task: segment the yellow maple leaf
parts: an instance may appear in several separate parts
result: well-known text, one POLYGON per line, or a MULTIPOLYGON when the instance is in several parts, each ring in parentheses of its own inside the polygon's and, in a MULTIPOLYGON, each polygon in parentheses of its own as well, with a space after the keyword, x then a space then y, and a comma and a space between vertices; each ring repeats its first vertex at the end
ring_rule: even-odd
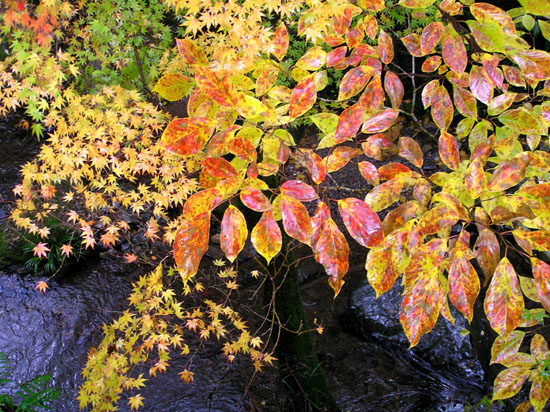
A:
POLYGON ((180 377, 186 384, 194 380, 194 374, 193 372, 188 370, 189 369, 186 369, 178 374, 180 377))
POLYGON ((143 406, 143 403, 144 397, 139 394, 129 398, 128 402, 131 407, 132 410, 136 410, 139 409, 140 406, 143 406))

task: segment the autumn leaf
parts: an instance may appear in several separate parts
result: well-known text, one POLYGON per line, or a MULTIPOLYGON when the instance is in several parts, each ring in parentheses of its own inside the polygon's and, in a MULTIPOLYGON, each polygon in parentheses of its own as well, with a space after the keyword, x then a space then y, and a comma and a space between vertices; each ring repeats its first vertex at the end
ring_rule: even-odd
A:
POLYGON ((245 206, 255 211, 260 212, 265 212, 271 209, 271 204, 269 200, 259 189, 251 187, 246 187, 240 190, 239 196, 241 200, 245 206))
POLYGON ((384 237, 381 222, 377 214, 364 202, 359 199, 354 198, 338 199, 338 207, 345 225, 352 237, 361 245, 368 248, 374 247, 382 241, 384 237))
POLYGON ((421 168, 423 164, 423 154, 421 149, 417 142, 411 138, 406 136, 399 137, 399 142, 398 146, 399 150, 399 156, 400 156, 410 161, 415 167, 421 168))
POLYGON ((315 80, 314 76, 308 76, 299 82, 293 90, 290 101, 289 114, 291 118, 295 118, 307 112, 314 104, 317 98, 317 94, 315 86, 315 80))
MULTIPOLYGON (((504 257, 497 266, 488 289, 484 304, 485 312, 492 328, 501 336, 507 337, 518 325, 524 310, 524 302, 516 272, 508 259, 504 257)), ((496 397, 499 392, 495 390, 496 397)))
POLYGON ((348 99, 358 94, 363 89, 374 73, 374 69, 369 66, 361 65, 346 72, 346 73, 342 79, 340 85, 338 99, 339 101, 348 99))
POLYGON ((467 53, 462 37, 457 33, 451 24, 448 24, 444 31, 442 41, 442 56, 444 61, 450 69, 458 74, 462 74, 464 71, 468 62, 467 53))
POLYGON ((288 31, 284 23, 281 23, 275 32, 272 42, 272 49, 271 53, 280 61, 283 59, 286 54, 289 44, 289 40, 288 31))
POLYGON ((73 254, 73 248, 71 245, 65 244, 60 247, 61 255, 65 255, 66 257, 70 257, 71 254, 73 254))
POLYGON ((444 164, 449 168, 453 170, 458 169, 460 160, 460 156, 458 143, 454 137, 450 134, 442 130, 438 141, 439 153, 441 159, 444 164))
POLYGON ((185 75, 173 73, 174 74, 166 74, 158 80, 152 91, 159 93, 161 97, 169 101, 176 101, 181 99, 187 95, 195 83, 193 79, 185 75))
POLYGON ((400 79, 394 72, 388 71, 384 78, 384 88, 390 100, 393 109, 399 109, 404 95, 404 88, 403 84, 400 79))
POLYGON ((40 242, 32 249, 33 251, 33 255, 40 258, 45 257, 43 258, 47 257, 47 252, 51 251, 50 250, 47 246, 47 243, 40 242))
POLYGON ((530 369, 517 367, 515 368, 506 369, 500 372, 495 379, 492 400, 505 399, 509 398, 517 394, 523 385, 530 373, 530 369))
POLYGON ((128 402, 128 403, 131 407, 131 410, 138 410, 140 406, 144 406, 143 401, 145 398, 139 394, 134 395, 136 396, 129 397, 128 402))
POLYGON ((38 281, 35 286, 34 290, 38 290, 40 293, 44 293, 45 294, 47 289, 49 289, 49 285, 44 281, 38 281))
POLYGON ((378 48, 381 61, 385 64, 389 64, 393 60, 394 54, 393 43, 391 38, 385 31, 381 29, 378 35, 378 48))
POLYGON ((285 182, 281 186, 281 193, 295 198, 300 201, 311 201, 317 199, 318 195, 312 187, 306 183, 300 180, 290 180, 285 182))
POLYGON ((244 246, 248 235, 248 231, 244 215, 234 206, 230 205, 225 212, 221 223, 220 244, 222 250, 228 259, 232 264, 244 246))
POLYGON ((268 211, 263 214, 259 221, 251 232, 251 243, 261 256, 265 258, 268 264, 274 256, 275 257, 280 251, 282 246, 282 235, 279 226, 273 217, 272 211, 268 211))
POLYGON ((439 42, 442 36, 444 25, 440 22, 432 22, 424 28, 422 32, 421 43, 421 50, 423 54, 427 54, 432 53, 434 49, 439 42))
POLYGON ((281 207, 283 226, 287 234, 291 237, 303 243, 310 245, 311 237, 311 221, 306 208, 300 201, 293 197, 281 193, 281 207))
POLYGON ((210 221, 210 213, 203 213, 196 216, 192 219, 184 219, 176 234, 173 247, 175 263, 178 268, 183 279, 186 280, 195 275, 202 257, 208 248, 210 221))

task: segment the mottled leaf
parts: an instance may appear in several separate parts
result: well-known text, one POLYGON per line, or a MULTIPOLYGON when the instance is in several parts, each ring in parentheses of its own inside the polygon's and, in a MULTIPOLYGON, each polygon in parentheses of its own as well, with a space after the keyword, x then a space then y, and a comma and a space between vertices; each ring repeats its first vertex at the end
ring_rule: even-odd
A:
POLYGON ((500 95, 492 99, 489 104, 488 110, 488 114, 492 116, 498 115, 510 107, 518 93, 508 92, 500 95))
POLYGON ((524 368, 509 368, 511 369, 506 369, 499 373, 495 379, 494 383, 493 396, 492 400, 507 399, 517 394, 526 380, 530 373, 530 369, 524 368))
POLYGON ((423 54, 427 54, 432 53, 435 47, 439 42, 442 36, 443 32, 443 24, 440 22, 432 22, 425 27, 422 32, 421 43, 421 50, 423 54))
POLYGON ((218 189, 214 188, 210 188, 208 189, 202 190, 191 195, 185 202, 183 206, 182 214, 185 219, 191 219, 198 215, 211 212, 216 207, 220 204, 223 198, 218 189))
POLYGON ((550 79, 550 53, 540 50, 523 50, 515 53, 511 58, 520 68, 522 73, 529 79, 536 80, 546 80, 550 79))
POLYGON ((357 134, 363 122, 363 107, 359 104, 354 104, 343 111, 339 116, 336 131, 334 137, 336 143, 340 143, 355 137, 357 134))
POLYGON ((338 199, 338 207, 345 225, 352 237, 360 244, 365 247, 370 248, 375 246, 383 240, 384 236, 380 219, 376 213, 372 211, 370 207, 364 202, 359 199, 354 198, 338 199))
POLYGON ((333 67, 340 63, 345 59, 347 51, 347 46, 342 46, 337 48, 336 48, 329 52, 326 57, 326 66, 329 67, 333 67))
MULTIPOLYGON (((506 337, 517 327, 523 314, 524 308, 523 296, 521 292, 517 275, 513 267, 505 256, 499 263, 495 270, 488 289, 484 304, 485 312, 492 328, 500 335, 506 337)), ((497 396, 497 391, 495 388, 495 396, 497 396)))
POLYGON ((306 53, 302 55, 296 63, 297 67, 307 70, 312 71, 320 69, 326 62, 327 54, 320 46, 315 46, 310 48, 306 53))
POLYGON ((455 30, 450 23, 445 29, 442 40, 442 54, 443 60, 451 70, 459 74, 463 73, 468 62, 467 52, 462 38, 455 30))
POLYGON ((350 160, 362 154, 362 152, 360 149, 346 146, 337 146, 332 152, 325 160, 326 168, 327 166, 327 172, 330 173, 337 171, 346 166, 350 160))
POLYGON ((399 114, 398 110, 388 108, 381 111, 377 113, 370 117, 363 123, 362 132, 367 133, 379 133, 384 131, 390 128, 397 118, 399 114))
POLYGON ((442 86, 435 89, 431 103, 431 114, 434 121, 438 127, 442 130, 447 130, 451 123, 453 118, 454 112, 454 107, 450 97, 446 89, 442 86))
POLYGON ((373 211, 378 212, 388 207, 399 200, 400 194, 404 186, 402 180, 394 179, 377 186, 366 195, 365 202, 373 211))
POLYGON ((158 81, 152 91, 159 93, 162 98, 171 101, 176 101, 181 99, 188 94, 195 83, 193 78, 181 74, 172 73, 162 76, 158 81))
POLYGON ((362 65, 355 68, 349 70, 344 76, 341 81, 339 91, 338 99, 339 101, 348 99, 358 94, 363 89, 374 73, 374 69, 369 66, 362 65))
POLYGON ((280 195, 281 201, 281 207, 283 226, 287 234, 291 237, 310 246, 311 236, 311 221, 306 208, 301 202, 293 197, 282 194, 280 195))
POLYGON ((434 55, 427 58, 423 63, 421 67, 421 70, 426 73, 430 73, 433 72, 439 68, 442 62, 442 58, 438 55, 434 55))
POLYGON ((442 130, 438 142, 439 154, 442 161, 449 169, 456 170, 458 169, 460 161, 460 156, 458 143, 454 137, 450 134, 442 130))
POLYGON ((274 256, 275 257, 280 251, 282 246, 282 235, 279 226, 275 220, 274 220, 272 211, 268 211, 263 214, 259 221, 253 229, 251 233, 251 243, 261 256, 265 258, 268 264, 274 256))
POLYGON ((381 29, 378 35, 378 48, 381 61, 385 64, 389 64, 393 59, 394 55, 393 43, 391 38, 385 31, 381 29))
POLYGON ((481 66, 473 65, 470 71, 470 75, 469 82, 470 89, 474 96, 480 101, 488 105, 493 97, 493 91, 494 87, 490 79, 483 68, 481 66))
POLYGON ((317 94, 315 86, 314 76, 308 76, 299 82, 293 90, 292 93, 290 103, 289 114, 291 118, 295 118, 307 112, 314 104, 317 98, 317 94))
POLYGON ((532 270, 535 283, 540 300, 545 309, 550 312, 550 266, 541 260, 534 257, 531 257, 532 270))
POLYGON ((499 165, 487 183, 487 190, 494 192, 505 190, 518 184, 524 179, 526 170, 529 163, 529 158, 525 153, 521 153, 510 160, 504 161, 499 165))
POLYGON ((421 168, 423 164, 423 154, 421 149, 419 145, 415 140, 407 136, 403 136, 399 138, 398 148, 400 156, 406 159, 410 162, 416 167, 421 168))
POLYGON ((256 96, 261 96, 268 92, 274 85, 277 79, 279 73, 277 69, 269 64, 265 69, 261 71, 256 80, 256 86, 255 84, 256 92, 256 96))
POLYGON ((300 180, 290 180, 285 182, 281 186, 281 193, 294 198, 300 201, 311 201, 317 199, 318 195, 312 187, 306 183, 300 180))
POLYGON ((359 171, 363 177, 370 185, 375 186, 379 183, 379 175, 376 166, 371 163, 367 161, 363 161, 358 163, 359 171))
POLYGON ((241 212, 240 212, 235 206, 231 205, 225 211, 221 224, 220 245, 222 250, 225 254, 228 260, 232 263, 236 258, 244 246, 248 235, 248 231, 245 218, 241 212))
POLYGON ((367 278, 370 284, 376 292, 376 297, 378 297, 392 288, 398 275, 394 270, 391 264, 391 247, 383 243, 371 249, 370 249, 368 253, 365 267, 367 272, 367 278))
POLYGON ((492 346, 491 353, 491 358, 490 363, 500 363, 512 355, 516 354, 519 350, 525 336, 525 332, 518 330, 514 330, 506 337, 498 336, 495 340, 492 346))
POLYGON ((458 86, 453 86, 453 97, 455 105, 457 109, 463 116, 472 118, 477 120, 477 102, 473 94, 469 91, 463 88, 458 86))
POLYGON ((288 31, 284 23, 281 23, 277 29, 274 35, 273 40, 272 49, 271 53, 280 61, 283 59, 286 54, 289 44, 289 40, 288 31))
POLYGON ((183 156, 189 156, 198 153, 204 146, 211 134, 211 120, 203 118, 176 118, 170 122, 164 131, 161 138, 161 143, 167 150, 183 156))
POLYGON ((488 279, 491 279, 500 259, 500 247, 495 234, 487 228, 480 231, 474 247, 474 252, 479 265, 484 273, 486 281, 483 283, 487 284, 488 279))
POLYGON ((403 84, 399 78, 395 73, 389 71, 385 73, 384 83, 384 87, 389 98, 393 109, 397 109, 400 107, 404 94, 404 89, 403 84))
POLYGON ((378 111, 382 107, 384 100, 384 91, 382 87, 381 79, 379 75, 375 75, 372 80, 371 80, 358 100, 357 105, 361 106, 363 111, 367 113, 374 113, 378 111))
POLYGON ((407 49, 410 54, 415 57, 421 57, 424 55, 422 51, 421 44, 421 37, 418 33, 413 33, 406 36, 401 39, 403 43, 407 49))
POLYGON ((259 189, 251 187, 244 187, 240 192, 239 196, 244 205, 252 210, 259 212, 265 212, 271 210, 271 204, 269 200, 259 189))
POLYGON ((234 177, 238 175, 238 173, 234 167, 232 166, 230 162, 223 158, 207 158, 202 161, 202 165, 203 169, 209 174, 214 177, 223 178, 227 178, 234 177))
POLYGON ((179 51, 184 60, 187 64, 194 65, 208 65, 208 60, 204 51, 201 47, 200 47, 193 41, 189 39, 176 39, 176 43, 179 51))
POLYGON ((473 317, 474 311, 473 306, 480 290, 480 282, 477 273, 471 263, 464 257, 456 257, 452 262, 449 271, 449 297, 454 306, 471 322, 473 317))
POLYGON ((210 213, 203 213, 196 216, 192 219, 184 219, 176 234, 173 247, 175 263, 182 277, 185 281, 195 275, 203 255, 208 250, 210 222, 210 213))

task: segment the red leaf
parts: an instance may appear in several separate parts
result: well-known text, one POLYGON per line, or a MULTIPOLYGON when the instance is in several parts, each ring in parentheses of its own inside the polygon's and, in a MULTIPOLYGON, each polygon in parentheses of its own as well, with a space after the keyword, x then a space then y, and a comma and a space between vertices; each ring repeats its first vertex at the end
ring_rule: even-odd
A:
POLYGON ((237 125, 233 125, 215 134, 210 140, 206 148, 205 155, 207 157, 219 157, 229 153, 230 147, 228 143, 233 136, 236 130, 238 130, 242 127, 237 125))
POLYGON ((391 38, 385 31, 381 29, 378 36, 378 47, 379 51, 380 59, 384 64, 389 64, 393 60, 394 56, 393 42, 391 38))
POLYGON ((529 159, 523 152, 511 159, 512 160, 503 161, 494 172, 487 184, 487 190, 494 192, 505 190, 516 185, 522 181, 525 176, 526 169, 529 163, 529 159))
POLYGON ((459 74, 463 73, 466 67, 468 61, 467 52, 462 38, 455 30, 450 23, 446 28, 442 41, 442 56, 444 61, 450 69, 459 74))
POLYGON ((409 176, 413 176, 413 173, 410 168, 400 163, 394 162, 389 162, 378 168, 378 172, 380 179, 385 180, 391 180, 397 177, 400 177, 404 175, 409 176))
POLYGON ((214 177, 223 178, 228 178, 238 176, 238 174, 234 167, 231 164, 231 163, 223 158, 207 158, 203 160, 202 165, 203 169, 209 174, 214 177))
POLYGON ((441 133, 438 144, 439 148, 439 154, 442 161, 449 169, 456 170, 458 169, 460 161, 460 156, 458 143, 454 137, 450 134, 442 130, 441 133))
POLYGON ((363 177, 370 185, 375 186, 379 183, 379 179, 380 177, 377 170, 376 166, 371 163, 367 161, 362 162, 358 163, 359 171, 363 177))
POLYGON ((360 127, 363 122, 363 115, 364 109, 360 104, 356 103, 343 111, 340 115, 338 119, 337 127, 334 138, 336 143, 340 143, 355 137, 358 132, 360 127))
POLYGON ((251 187, 244 187, 240 192, 240 198, 244 205, 250 209, 259 212, 265 212, 271 210, 271 204, 269 200, 259 189, 251 187))
POLYGON ((238 137, 231 140, 228 146, 229 152, 246 161, 251 162, 256 161, 257 154, 256 149, 253 143, 249 140, 245 138, 238 137))
POLYGON ((237 208, 231 205, 225 211, 221 224, 220 245, 223 252, 231 263, 234 261, 244 246, 248 235, 248 231, 245 219, 243 215, 237 208))
POLYGON ((205 118, 176 118, 170 122, 164 131, 161 138, 161 143, 167 150, 183 156, 189 156, 198 153, 204 146, 212 132, 212 120, 205 118))
POLYGON ((309 245, 311 240, 311 221, 306 208, 301 202, 293 197, 287 195, 281 194, 281 207, 283 226, 287 234, 291 237, 301 242, 309 245))
POLYGON ((421 71, 428 73, 434 72, 436 70, 440 67, 442 61, 441 56, 437 55, 435 55, 427 58, 423 63, 421 67, 421 71))
POLYGON ((422 32, 421 43, 421 48, 422 54, 428 54, 432 53, 435 47, 439 42, 441 38, 443 31, 443 24, 440 22, 432 22, 425 27, 422 32))
POLYGON ((367 133, 377 133, 382 132, 390 128, 397 118, 399 114, 398 110, 391 109, 387 108, 377 113, 369 118, 363 123, 362 132, 367 133))
POLYGON ((381 222, 377 214, 371 210, 369 206, 364 202, 356 198, 338 199, 338 206, 345 225, 352 237, 360 244, 365 247, 370 248, 375 246, 383 240, 384 236, 381 222))
POLYGON ((331 278, 330 284, 337 295, 343 282, 343 278, 349 269, 349 248, 348 243, 336 224, 331 218, 329 208, 324 202, 320 202, 312 219, 312 230, 311 245, 316 260, 323 265, 327 273, 331 278))
POLYGON ((210 213, 203 213, 192 219, 184 219, 182 224, 176 234, 173 247, 175 263, 184 281, 195 275, 203 255, 207 251, 208 247, 210 223, 210 213))
POLYGON ((471 322, 473 317, 474 311, 473 307, 480 290, 480 282, 477 273, 472 265, 464 255, 455 257, 452 261, 449 271, 449 298, 456 308, 471 322))
POLYGON ((268 264, 274 256, 275 257, 280 252, 282 245, 282 235, 279 226, 273 217, 273 213, 270 211, 266 211, 262 216, 257 224, 251 232, 251 243, 261 256, 265 258, 268 264))
POLYGON ((500 247, 495 234, 488 229, 482 229, 474 246, 474 253, 477 261, 485 276, 485 285, 491 279, 500 259, 500 247))
POLYGON ((364 87, 371 78, 374 72, 373 68, 369 66, 362 65, 355 68, 349 70, 344 76, 341 81, 339 91, 338 99, 339 101, 348 99, 358 94, 364 87))
POLYGON ((277 59, 281 61, 284 57, 287 51, 289 44, 289 38, 287 29, 283 22, 277 29, 274 35, 273 40, 273 48, 272 53, 277 59))
POLYGON ((315 84, 315 79, 313 75, 310 75, 300 81, 293 90, 292 93, 290 103, 289 114, 291 118, 295 118, 307 112, 314 104, 317 98, 317 94, 315 84))
POLYGON ((422 57, 423 55, 421 44, 421 39, 420 35, 416 33, 411 34, 406 36, 401 39, 410 54, 415 57, 422 57))
POLYGON ((487 292, 484 304, 485 312, 492 328, 500 335, 506 337, 519 325, 524 309, 524 302, 517 275, 513 267, 505 256, 499 263, 495 271, 487 292))
POLYGON ((384 89, 383 91, 381 80, 379 75, 375 75, 367 86, 362 94, 358 100, 357 105, 361 106, 364 111, 368 113, 372 113, 376 112, 381 108, 384 101, 384 89))
POLYGON ((346 56, 347 50, 347 46, 343 46, 336 48, 331 51, 327 54, 326 61, 326 66, 329 67, 333 67, 342 61, 346 56))
POLYGON ((423 154, 421 149, 417 142, 411 138, 406 136, 400 137, 398 146, 399 150, 399 156, 403 157, 412 163, 415 167, 421 168, 423 164, 423 154))
POLYGON ((434 121, 439 128, 443 130, 447 130, 451 123, 453 118, 454 112, 454 107, 447 91, 443 86, 439 86, 434 92, 431 109, 431 114, 434 121))
POLYGON ((393 109, 398 109, 401 104, 404 94, 404 88, 402 83, 398 76, 394 73, 390 71, 387 71, 384 80, 384 87, 389 98, 393 109))
POLYGON ((319 184, 323 182, 326 176, 326 167, 324 162, 322 158, 317 154, 312 151, 308 151, 306 165, 308 170, 314 183, 319 184))
POLYGON ((281 185, 281 193, 294 198, 300 201, 311 201, 319 198, 315 190, 309 185, 300 180, 289 180, 281 185))
POLYGON ((472 118, 473 119, 477 119, 477 102, 473 94, 469 91, 458 86, 453 86, 453 98, 457 109, 463 116, 472 118))
POLYGON ((184 203, 182 214, 186 219, 191 219, 198 215, 205 213, 209 213, 220 204, 223 198, 218 189, 214 188, 202 190, 191 195, 184 203))

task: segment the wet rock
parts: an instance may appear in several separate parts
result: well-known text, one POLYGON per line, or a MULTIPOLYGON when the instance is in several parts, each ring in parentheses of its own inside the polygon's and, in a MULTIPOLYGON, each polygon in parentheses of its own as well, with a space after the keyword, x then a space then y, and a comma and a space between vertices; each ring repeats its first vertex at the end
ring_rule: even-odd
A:
MULTIPOLYGON (((376 299, 374 289, 366 282, 352 293, 349 311, 346 315, 345 323, 350 331, 367 340, 372 340, 407 350, 409 344, 399 320, 399 316, 402 297, 400 287, 396 286, 388 292, 376 299)), ((441 316, 440 316, 434 329, 428 334, 423 336, 417 346, 410 350, 413 355, 427 362, 440 370, 449 371, 465 379, 474 379, 479 382, 483 382, 483 370, 476 357, 470 341, 470 336, 461 334, 461 330, 468 328, 467 321, 457 312, 450 308, 456 320, 454 326, 441 316)))

